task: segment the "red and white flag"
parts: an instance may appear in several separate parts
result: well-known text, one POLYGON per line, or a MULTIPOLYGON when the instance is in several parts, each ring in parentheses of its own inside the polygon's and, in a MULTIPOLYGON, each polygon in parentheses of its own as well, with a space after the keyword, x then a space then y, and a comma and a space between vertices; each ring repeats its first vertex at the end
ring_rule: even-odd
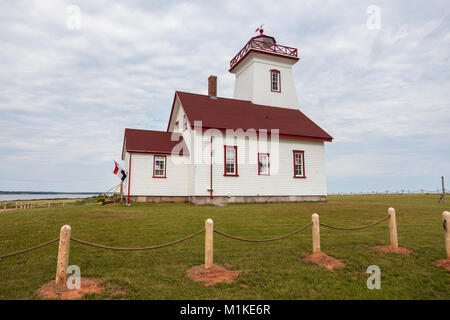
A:
POLYGON ((120 167, 120 165, 115 161, 114 160, 115 166, 113 172, 122 182, 126 179, 127 175, 126 171, 120 167))

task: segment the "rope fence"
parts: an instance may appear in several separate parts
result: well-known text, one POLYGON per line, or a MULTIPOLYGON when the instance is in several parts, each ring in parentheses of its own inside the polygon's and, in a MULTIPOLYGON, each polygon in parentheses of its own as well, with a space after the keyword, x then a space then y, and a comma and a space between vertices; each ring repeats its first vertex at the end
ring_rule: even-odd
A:
POLYGON ((166 247, 180 243, 190 239, 204 232, 206 230, 204 229, 201 230, 190 235, 184 238, 164 244, 152 246, 134 248, 112 247, 99 244, 93 243, 75 238, 71 238, 70 240, 81 244, 93 247, 104 249, 122 251, 140 251, 156 249, 166 247))
MULTIPOLYGON (((390 244, 393 249, 398 249, 397 229, 396 222, 396 216, 394 208, 389 208, 387 216, 369 225, 349 228, 329 225, 319 221, 319 216, 316 212, 312 216, 312 222, 307 224, 296 230, 287 234, 273 238, 263 239, 248 239, 228 234, 213 227, 213 222, 210 218, 205 221, 205 228, 183 238, 163 244, 143 247, 133 247, 129 248, 123 247, 114 247, 90 242, 76 238, 71 237, 71 227, 67 225, 61 227, 59 238, 53 239, 32 247, 0 256, 1 259, 26 253, 43 247, 59 241, 56 284, 65 284, 67 279, 67 270, 69 258, 70 242, 72 241, 84 245, 102 249, 122 251, 139 251, 163 248, 183 242, 205 233, 205 268, 207 269, 213 266, 213 234, 216 233, 224 237, 240 241, 257 243, 276 241, 285 239, 299 233, 312 226, 312 237, 313 253, 321 252, 320 243, 320 226, 338 230, 358 230, 367 229, 377 225, 389 219, 390 244)), ((445 243, 447 259, 450 259, 450 213, 446 211, 442 213, 443 219, 443 226, 445 234, 445 243)))
POLYGON ((334 226, 323 223, 320 223, 320 226, 322 226, 333 229, 340 230, 360 230, 369 228, 379 224, 389 219, 391 215, 387 215, 387 216, 376 222, 369 225, 357 227, 349 228, 334 226))
POLYGON ((247 242, 268 242, 280 240, 287 238, 296 234, 304 230, 313 224, 311 223, 310 223, 306 225, 297 230, 285 235, 274 238, 265 239, 259 240, 240 238, 242 237, 233 236, 221 231, 214 229, 214 232, 225 237, 236 240, 247 242))
POLYGON ((15 252, 3 255, 0 256, 0 259, 13 256, 18 255, 29 252, 36 249, 40 248, 58 241, 60 239, 58 238, 51 240, 40 244, 27 249, 22 250, 15 252))

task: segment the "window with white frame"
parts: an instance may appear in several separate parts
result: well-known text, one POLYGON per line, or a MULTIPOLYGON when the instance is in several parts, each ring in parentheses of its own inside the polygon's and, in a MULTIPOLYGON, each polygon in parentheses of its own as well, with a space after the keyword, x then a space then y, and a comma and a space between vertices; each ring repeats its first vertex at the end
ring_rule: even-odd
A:
POLYGON ((267 153, 259 153, 258 156, 258 174, 261 175, 268 175, 270 174, 269 167, 270 169, 269 158, 269 154, 267 153))
POLYGON ((304 155, 304 151, 300 150, 295 150, 293 151, 294 161, 294 178, 305 178, 305 166, 304 155))
POLYGON ((166 156, 156 156, 155 154, 154 158, 153 177, 156 178, 165 178, 166 176, 166 156))
POLYGON ((237 146, 225 146, 224 149, 225 154, 224 175, 227 176, 236 176, 238 175, 237 162, 237 146))
POLYGON ((280 71, 276 70, 272 69, 274 70, 271 70, 271 91, 276 92, 281 92, 281 86, 280 71))
POLYGON ((179 130, 179 121, 176 121, 175 124, 175 131, 178 132, 179 130))

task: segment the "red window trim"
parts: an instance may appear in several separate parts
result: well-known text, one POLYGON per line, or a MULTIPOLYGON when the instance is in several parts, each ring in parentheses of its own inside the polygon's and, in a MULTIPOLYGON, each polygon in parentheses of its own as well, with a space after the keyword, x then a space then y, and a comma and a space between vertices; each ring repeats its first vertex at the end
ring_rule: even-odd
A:
POLYGON ((167 156, 163 155, 155 154, 153 157, 153 178, 166 178, 167 160, 167 156), (155 175, 155 171, 156 157, 163 157, 164 159, 164 176, 157 176, 155 175))
POLYGON ((270 174, 270 154, 268 153, 258 153, 258 175, 262 175, 269 176, 270 174), (268 172, 267 174, 263 173, 260 172, 260 155, 267 155, 268 163, 268 172))
POLYGON ((271 69, 270 72, 270 86, 271 92, 274 92, 281 93, 281 73, 280 71, 275 69, 271 69), (273 78, 272 74, 275 73, 279 74, 278 75, 278 90, 273 90, 273 86, 272 85, 273 78))
POLYGON ((224 145, 224 176, 233 176, 238 177, 238 159, 237 146, 224 145), (228 174, 226 171, 226 149, 229 148, 234 148, 235 150, 235 174, 228 174))
POLYGON ((305 160, 304 151, 305 150, 293 150, 293 164, 294 174, 293 178, 306 178, 305 172, 306 172, 305 160), (302 167, 303 175, 299 176, 300 175, 296 175, 295 166, 295 154, 298 154, 296 153, 301 153, 302 155, 302 167))

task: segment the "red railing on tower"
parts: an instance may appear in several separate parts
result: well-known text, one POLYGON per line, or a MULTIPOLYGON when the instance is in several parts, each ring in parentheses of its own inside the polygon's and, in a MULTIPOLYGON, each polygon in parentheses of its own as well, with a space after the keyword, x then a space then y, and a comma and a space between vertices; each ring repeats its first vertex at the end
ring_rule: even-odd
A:
POLYGON ((298 58, 298 50, 295 48, 279 45, 275 43, 270 43, 270 42, 253 39, 250 39, 247 43, 239 52, 230 62, 230 70, 251 50, 263 51, 282 55, 294 58, 298 58))

